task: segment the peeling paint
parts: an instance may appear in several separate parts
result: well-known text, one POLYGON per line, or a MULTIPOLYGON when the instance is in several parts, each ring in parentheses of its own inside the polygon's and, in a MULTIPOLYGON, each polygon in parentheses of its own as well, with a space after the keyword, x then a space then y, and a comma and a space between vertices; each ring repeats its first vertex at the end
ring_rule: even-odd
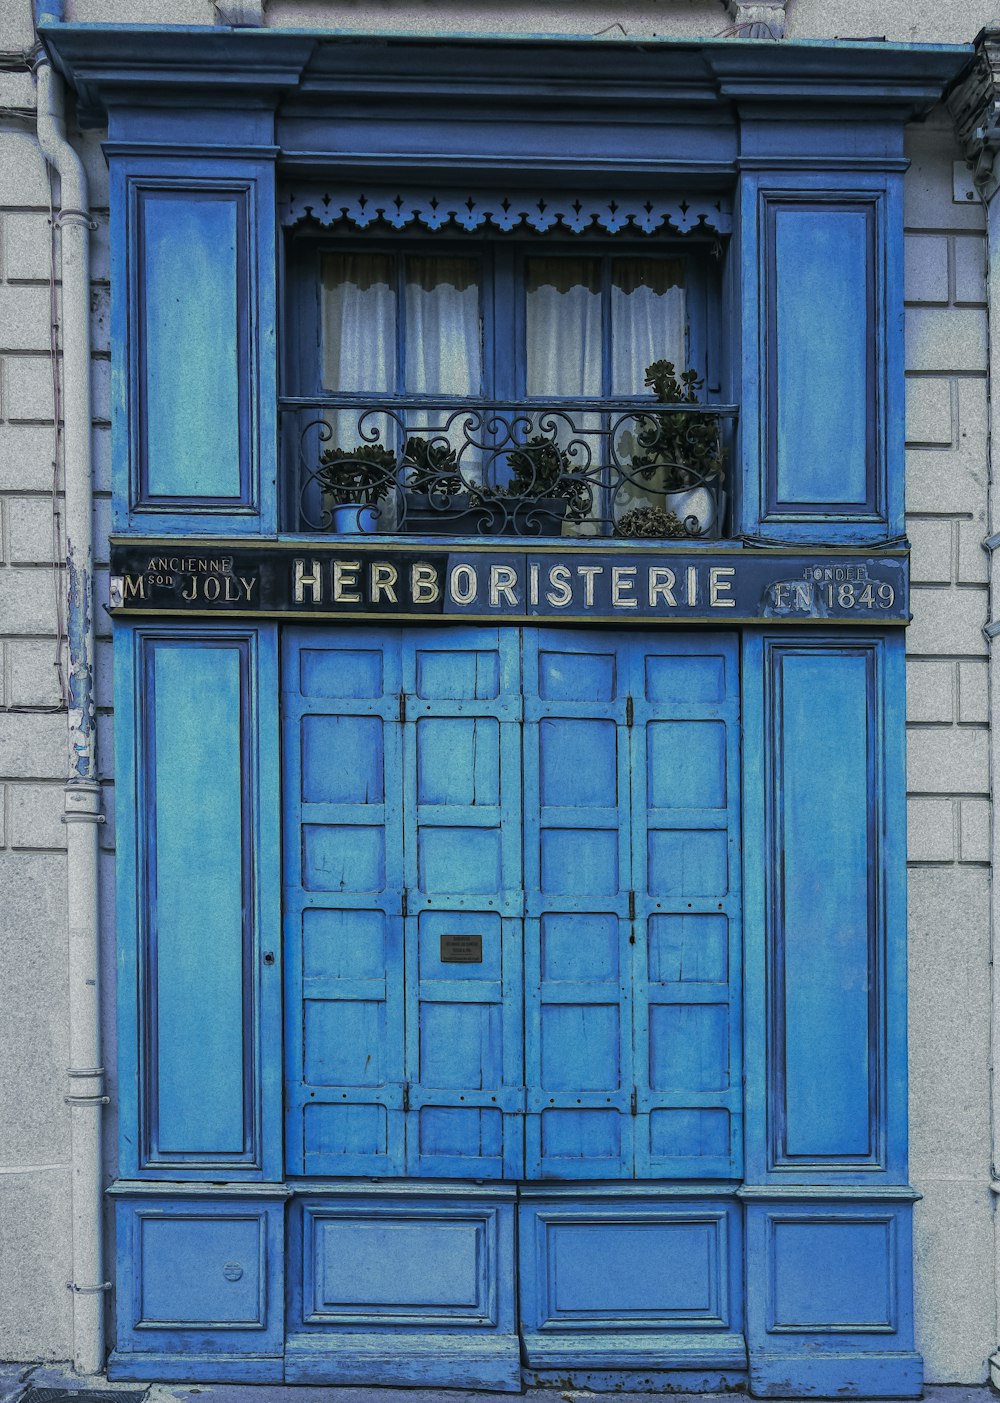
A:
POLYGON ((68 687, 69 758, 70 778, 91 781, 96 779, 97 771, 93 661, 91 656, 92 642, 92 607, 91 603, 92 573, 88 566, 78 566, 71 551, 67 559, 67 629, 69 650, 68 687))

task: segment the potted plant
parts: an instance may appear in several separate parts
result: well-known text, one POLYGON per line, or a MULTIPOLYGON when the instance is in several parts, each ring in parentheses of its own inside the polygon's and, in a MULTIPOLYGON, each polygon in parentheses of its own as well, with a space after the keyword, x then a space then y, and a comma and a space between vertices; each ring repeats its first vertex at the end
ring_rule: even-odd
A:
POLYGON ((326 449, 321 455, 317 479, 322 487, 324 513, 329 515, 333 530, 342 534, 369 534, 377 532, 380 509, 377 505, 388 493, 395 481, 396 458, 394 453, 377 443, 354 446, 350 451, 337 446, 326 449))
MULTIPOLYGON (((676 410, 662 413, 652 412, 637 416, 635 431, 622 435, 622 447, 630 456, 631 469, 652 485, 652 490, 662 501, 662 509, 683 523, 687 535, 709 535, 720 525, 722 501, 718 485, 724 476, 724 455, 718 423, 711 413, 676 410)), ((645 372, 645 386, 652 390, 661 405, 697 405, 704 382, 693 369, 677 375, 673 362, 661 360, 652 363, 645 372)))
POLYGON ((411 436, 406 440, 402 464, 405 474, 404 506, 406 527, 409 531, 433 534, 477 534, 482 512, 475 509, 475 497, 462 477, 457 456, 451 444, 443 436, 429 440, 420 436, 411 436))
POLYGON ((466 484, 454 451, 444 438, 430 441, 415 435, 406 441, 402 465, 406 469, 405 518, 408 530, 440 534, 541 536, 560 534, 563 520, 582 521, 591 504, 591 488, 574 472, 570 458, 552 440, 538 434, 505 455, 512 476, 503 486, 466 484))
POLYGON ((592 504, 592 491, 588 483, 576 472, 568 455, 553 439, 537 434, 506 455, 511 477, 506 485, 483 492, 484 503, 494 505, 497 517, 497 534, 509 530, 518 535, 560 535, 564 520, 579 522, 584 520, 592 504))
POLYGON ((618 518, 616 525, 617 535, 629 538, 688 539, 689 535, 682 521, 674 512, 650 505, 639 505, 631 508, 618 518))

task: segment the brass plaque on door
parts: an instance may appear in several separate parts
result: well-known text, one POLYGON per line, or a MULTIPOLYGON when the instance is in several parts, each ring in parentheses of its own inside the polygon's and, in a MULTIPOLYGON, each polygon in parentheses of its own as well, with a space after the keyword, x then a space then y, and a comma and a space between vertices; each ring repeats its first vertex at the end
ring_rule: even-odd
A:
POLYGON ((482 936, 478 934, 442 934, 440 938, 440 959, 442 963, 475 964, 482 963, 482 936))

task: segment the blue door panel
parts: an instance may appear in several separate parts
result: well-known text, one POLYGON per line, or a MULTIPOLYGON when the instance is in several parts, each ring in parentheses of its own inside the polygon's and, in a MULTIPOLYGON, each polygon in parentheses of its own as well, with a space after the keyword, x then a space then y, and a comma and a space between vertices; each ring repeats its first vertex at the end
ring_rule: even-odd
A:
POLYGON ((406 1174, 416 1177, 590 1179, 734 1176, 740 1163, 738 666, 733 639, 455 628, 417 631, 289 631, 284 652, 287 811, 289 1140, 292 1172, 312 1174, 406 1174))
POLYGON ((280 1044, 280 889, 264 877, 278 865, 277 634, 271 625, 222 627, 200 623, 139 624, 117 631, 115 655, 119 817, 117 862, 119 946, 120 1172, 125 1177, 228 1180, 277 1178, 282 1166, 280 1069, 263 1050, 280 1044))
POLYGON ((286 1005, 288 1018, 286 1115, 288 1171, 299 1174, 391 1174, 405 1171, 403 1084, 404 1034, 403 1015, 402 824, 396 790, 403 749, 398 699, 401 681, 399 635, 351 633, 340 637, 293 629, 283 637, 282 679, 285 794, 285 915, 287 948, 286 1005))
POLYGON ((408 1172, 421 1177, 518 1178, 523 1165, 521 1038, 520 743, 519 638, 513 631, 459 629, 406 635, 403 674, 404 746, 402 788, 406 892, 407 1164, 408 1172), (448 944, 479 938, 479 959, 469 964, 446 960, 448 944))
POLYGON ((628 1178, 633 1172, 632 1065, 629 897, 630 835, 627 819, 629 786, 626 644, 605 635, 526 629, 523 634, 524 790, 526 1177, 567 1179, 628 1178))
POLYGON ((635 893, 635 1055, 637 1102, 635 1174, 638 1178, 737 1177, 742 1167, 740 844, 739 666, 736 637, 720 634, 696 637, 675 634, 635 641, 631 661, 632 729, 632 880, 635 893))

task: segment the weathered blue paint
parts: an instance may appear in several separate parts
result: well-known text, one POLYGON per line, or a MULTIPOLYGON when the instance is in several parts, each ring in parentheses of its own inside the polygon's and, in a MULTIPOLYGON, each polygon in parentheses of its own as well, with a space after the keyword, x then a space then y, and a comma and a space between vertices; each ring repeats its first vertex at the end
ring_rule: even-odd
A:
POLYGON ((741 403, 740 451, 743 494, 739 510, 742 531, 787 541, 856 543, 890 539, 903 533, 902 225, 900 173, 885 155, 881 162, 859 160, 860 169, 840 176, 821 170, 790 174, 750 169, 743 175, 736 247, 740 282, 738 309, 743 354, 736 363, 733 399, 741 403))
POLYGON ((666 1368, 720 1370, 745 1368, 746 1350, 742 1332, 741 1214, 732 1200, 670 1196, 648 1189, 625 1199, 605 1189, 582 1196, 537 1188, 526 1191, 520 1209, 520 1305, 526 1365, 537 1370, 650 1370, 654 1375, 666 1368))
POLYGON ((871 1025, 881 1002, 880 921, 876 918, 878 859, 869 795, 877 792, 878 779, 873 720, 874 659, 871 650, 795 649, 771 649, 773 721, 776 739, 773 761, 773 849, 783 854, 774 889, 775 1033, 779 1054, 775 1105, 779 1162, 878 1159, 879 1149, 870 1113, 879 1102, 881 1049, 871 1025))
POLYGON ((793 514, 798 511, 875 514, 879 463, 876 358, 879 339, 873 313, 881 290, 876 245, 877 205, 816 203, 800 200, 769 201, 766 208, 769 293, 766 370, 769 384, 768 512, 793 514))
POLYGON ((133 146, 112 163, 112 303, 111 307, 114 529, 188 534, 205 528, 234 535, 272 533, 276 525, 276 302, 274 225, 260 214, 274 199, 274 162, 253 151, 243 158, 189 160, 162 152, 139 156, 133 146))
POLYGON ((321 1187, 321 1193, 306 1191, 291 1209, 290 1246, 294 1267, 290 1281, 285 1376, 289 1381, 334 1384, 371 1383, 463 1387, 515 1392, 521 1390, 520 1349, 512 1284, 515 1273, 515 1189, 481 1186, 421 1187, 414 1184, 384 1188, 360 1183, 321 1187))
POLYGON ((278 895, 264 877, 264 865, 277 862, 277 749, 273 710, 277 667, 273 630, 233 632, 186 627, 180 630, 135 629, 118 635, 116 665, 119 760, 119 978, 136 1002, 118 1026, 122 1064, 121 1155, 126 1173, 142 1169, 154 1177, 280 1174, 280 1077, 262 1052, 263 1040, 280 1037, 278 895))
POLYGON ((140 483, 137 505, 166 505, 163 499, 200 499, 238 504, 245 498, 246 447, 241 443, 247 423, 249 362, 245 351, 247 296, 245 281, 246 192, 209 195, 189 190, 141 191, 135 209, 138 226, 136 240, 140 258, 139 329, 142 351, 139 372, 140 483))
POLYGON ((131 1195, 116 1202, 118 1274, 116 1349, 109 1363, 109 1377, 120 1379, 139 1377, 153 1355, 158 1376, 165 1378, 216 1378, 221 1367, 228 1377, 235 1366, 237 1378, 280 1379, 284 1324, 283 1201, 236 1197, 226 1191, 212 1199, 144 1197, 136 1184, 131 1195))
POLYGON ((905 1103, 898 1095, 905 1064, 905 982, 902 978, 905 931, 905 890, 901 876, 903 829, 898 824, 904 784, 900 715, 901 652, 891 639, 857 641, 844 635, 791 641, 770 635, 749 639, 744 659, 745 765, 752 764, 744 838, 746 904, 747 1156, 751 1179, 806 1179, 822 1183, 905 1182, 905 1103))
POLYGON ((746 1245, 749 1281, 755 1273, 763 1289, 747 1292, 747 1326, 751 1389, 757 1397, 817 1396, 864 1397, 918 1397, 922 1389, 922 1362, 913 1344, 911 1240, 912 1191, 904 1190, 876 1199, 877 1189, 868 1202, 782 1191, 746 1201, 746 1245))
POLYGON ((738 1174, 741 1151, 739 1044, 739 840, 738 663, 732 637, 576 635, 556 630, 530 630, 523 638, 526 1035, 527 1177, 571 1179, 703 1177, 738 1174))
POLYGON ((297 1172, 341 1175, 361 1172, 485 1178, 699 1177, 738 1174, 740 1160, 738 667, 734 639, 585 639, 558 631, 316 632, 290 628, 284 642, 285 809, 288 1071, 288 1154, 297 1172), (470 931, 482 938, 481 960, 460 966, 443 962, 442 941, 470 931))

